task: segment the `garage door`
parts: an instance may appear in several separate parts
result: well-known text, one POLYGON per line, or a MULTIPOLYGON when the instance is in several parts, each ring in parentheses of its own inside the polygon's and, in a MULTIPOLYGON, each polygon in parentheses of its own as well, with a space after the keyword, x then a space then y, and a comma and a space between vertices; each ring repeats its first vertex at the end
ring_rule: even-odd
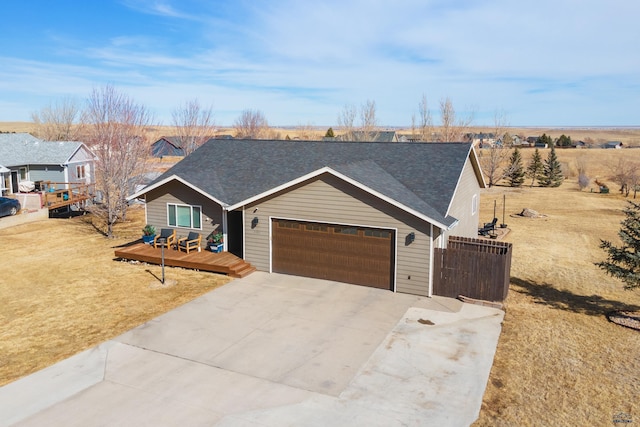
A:
POLYGON ((389 230, 320 223, 274 219, 272 226, 272 267, 275 272, 331 280, 385 289, 392 289, 393 277, 393 250, 394 232, 389 230))

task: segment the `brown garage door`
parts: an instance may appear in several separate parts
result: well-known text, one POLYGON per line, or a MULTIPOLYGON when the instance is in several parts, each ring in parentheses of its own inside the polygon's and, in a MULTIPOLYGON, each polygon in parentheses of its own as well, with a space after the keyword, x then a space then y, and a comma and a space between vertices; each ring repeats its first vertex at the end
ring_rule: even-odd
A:
POLYGON ((272 230, 272 266, 274 272, 331 280, 385 289, 392 289, 393 277, 393 231, 388 230, 317 223, 274 219, 272 230))

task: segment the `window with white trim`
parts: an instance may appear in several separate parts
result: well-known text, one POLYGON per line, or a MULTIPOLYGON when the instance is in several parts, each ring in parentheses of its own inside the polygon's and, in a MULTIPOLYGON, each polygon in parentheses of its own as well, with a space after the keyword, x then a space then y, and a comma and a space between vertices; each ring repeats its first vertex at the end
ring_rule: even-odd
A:
POLYGON ((472 202, 471 211, 472 215, 475 215, 478 210, 478 195, 476 194, 474 194, 472 198, 472 202))
POLYGON ((77 166, 76 167, 76 175, 77 179, 84 179, 85 177, 85 165, 79 165, 77 166))
POLYGON ((174 204, 167 204, 167 210, 168 226, 198 229, 202 229, 202 216, 201 207, 197 206, 174 204))

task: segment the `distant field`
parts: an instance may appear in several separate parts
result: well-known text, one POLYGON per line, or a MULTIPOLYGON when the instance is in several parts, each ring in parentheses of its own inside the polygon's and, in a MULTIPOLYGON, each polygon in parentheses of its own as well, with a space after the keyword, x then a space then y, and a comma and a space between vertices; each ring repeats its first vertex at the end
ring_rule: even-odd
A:
MULTIPOLYGON (((609 141, 621 141, 626 146, 640 146, 640 126, 636 128, 561 128, 549 128, 537 127, 533 128, 517 127, 506 128, 511 135, 532 136, 539 136, 545 133, 555 139, 563 134, 570 136, 574 140, 590 140, 597 144, 609 141)), ((292 139, 304 134, 312 133, 314 138, 318 139, 322 138, 328 128, 317 126, 311 131, 307 128, 292 126, 283 128, 273 127, 274 133, 284 139, 287 135, 292 139)), ((30 122, 0 122, 0 132, 35 132, 35 125, 30 122)), ((171 126, 159 126, 149 128, 150 139, 156 139, 160 137, 174 134, 171 126)), ((221 126, 218 131, 219 135, 234 134, 234 128, 225 126, 221 126)), ((472 127, 469 132, 492 132, 491 127, 472 127)), ((392 128, 402 134, 410 135, 412 131, 408 128, 392 128)), ((332 127, 339 133, 338 126, 332 127)))

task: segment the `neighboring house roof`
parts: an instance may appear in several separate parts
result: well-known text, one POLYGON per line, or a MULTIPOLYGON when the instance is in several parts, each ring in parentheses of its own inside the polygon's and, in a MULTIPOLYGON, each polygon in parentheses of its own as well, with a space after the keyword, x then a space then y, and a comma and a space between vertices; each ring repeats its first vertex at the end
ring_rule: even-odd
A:
POLYGON ((179 137, 177 136, 164 136, 159 139, 156 143, 164 140, 165 141, 170 144, 177 148, 182 148, 181 141, 179 137))
POLYGON ((159 139, 152 144, 151 149, 152 155, 155 157, 160 157, 168 155, 175 155, 180 156, 184 155, 184 151, 181 144, 179 137, 175 136, 164 136, 159 139))
POLYGON ((485 186, 471 143, 431 143, 307 142, 251 140, 211 140, 163 174, 146 188, 130 197, 135 198, 174 179, 181 181, 220 203, 227 209, 233 209, 279 191, 323 173, 330 173, 398 206, 448 229, 458 220, 448 215, 448 210, 458 185, 465 164, 470 155, 480 185, 485 186))
POLYGON ((79 150, 85 145, 81 142, 73 141, 44 141, 34 137, 26 133, 17 133, 15 134, 0 134, 0 161, 4 166, 34 165, 63 165, 68 163, 75 154, 79 150))
POLYGON ((624 144, 620 141, 609 141, 604 144, 603 145, 604 148, 616 148, 624 146, 622 145, 624 144))
MULTIPOLYGON (((374 131, 370 132, 358 131, 353 131, 352 134, 354 140, 364 142, 398 142, 399 140, 396 131, 374 131)), ((335 136, 335 140, 340 141, 345 137, 341 135, 336 137, 335 136)), ((325 140, 329 141, 333 138, 327 138, 325 140)))

